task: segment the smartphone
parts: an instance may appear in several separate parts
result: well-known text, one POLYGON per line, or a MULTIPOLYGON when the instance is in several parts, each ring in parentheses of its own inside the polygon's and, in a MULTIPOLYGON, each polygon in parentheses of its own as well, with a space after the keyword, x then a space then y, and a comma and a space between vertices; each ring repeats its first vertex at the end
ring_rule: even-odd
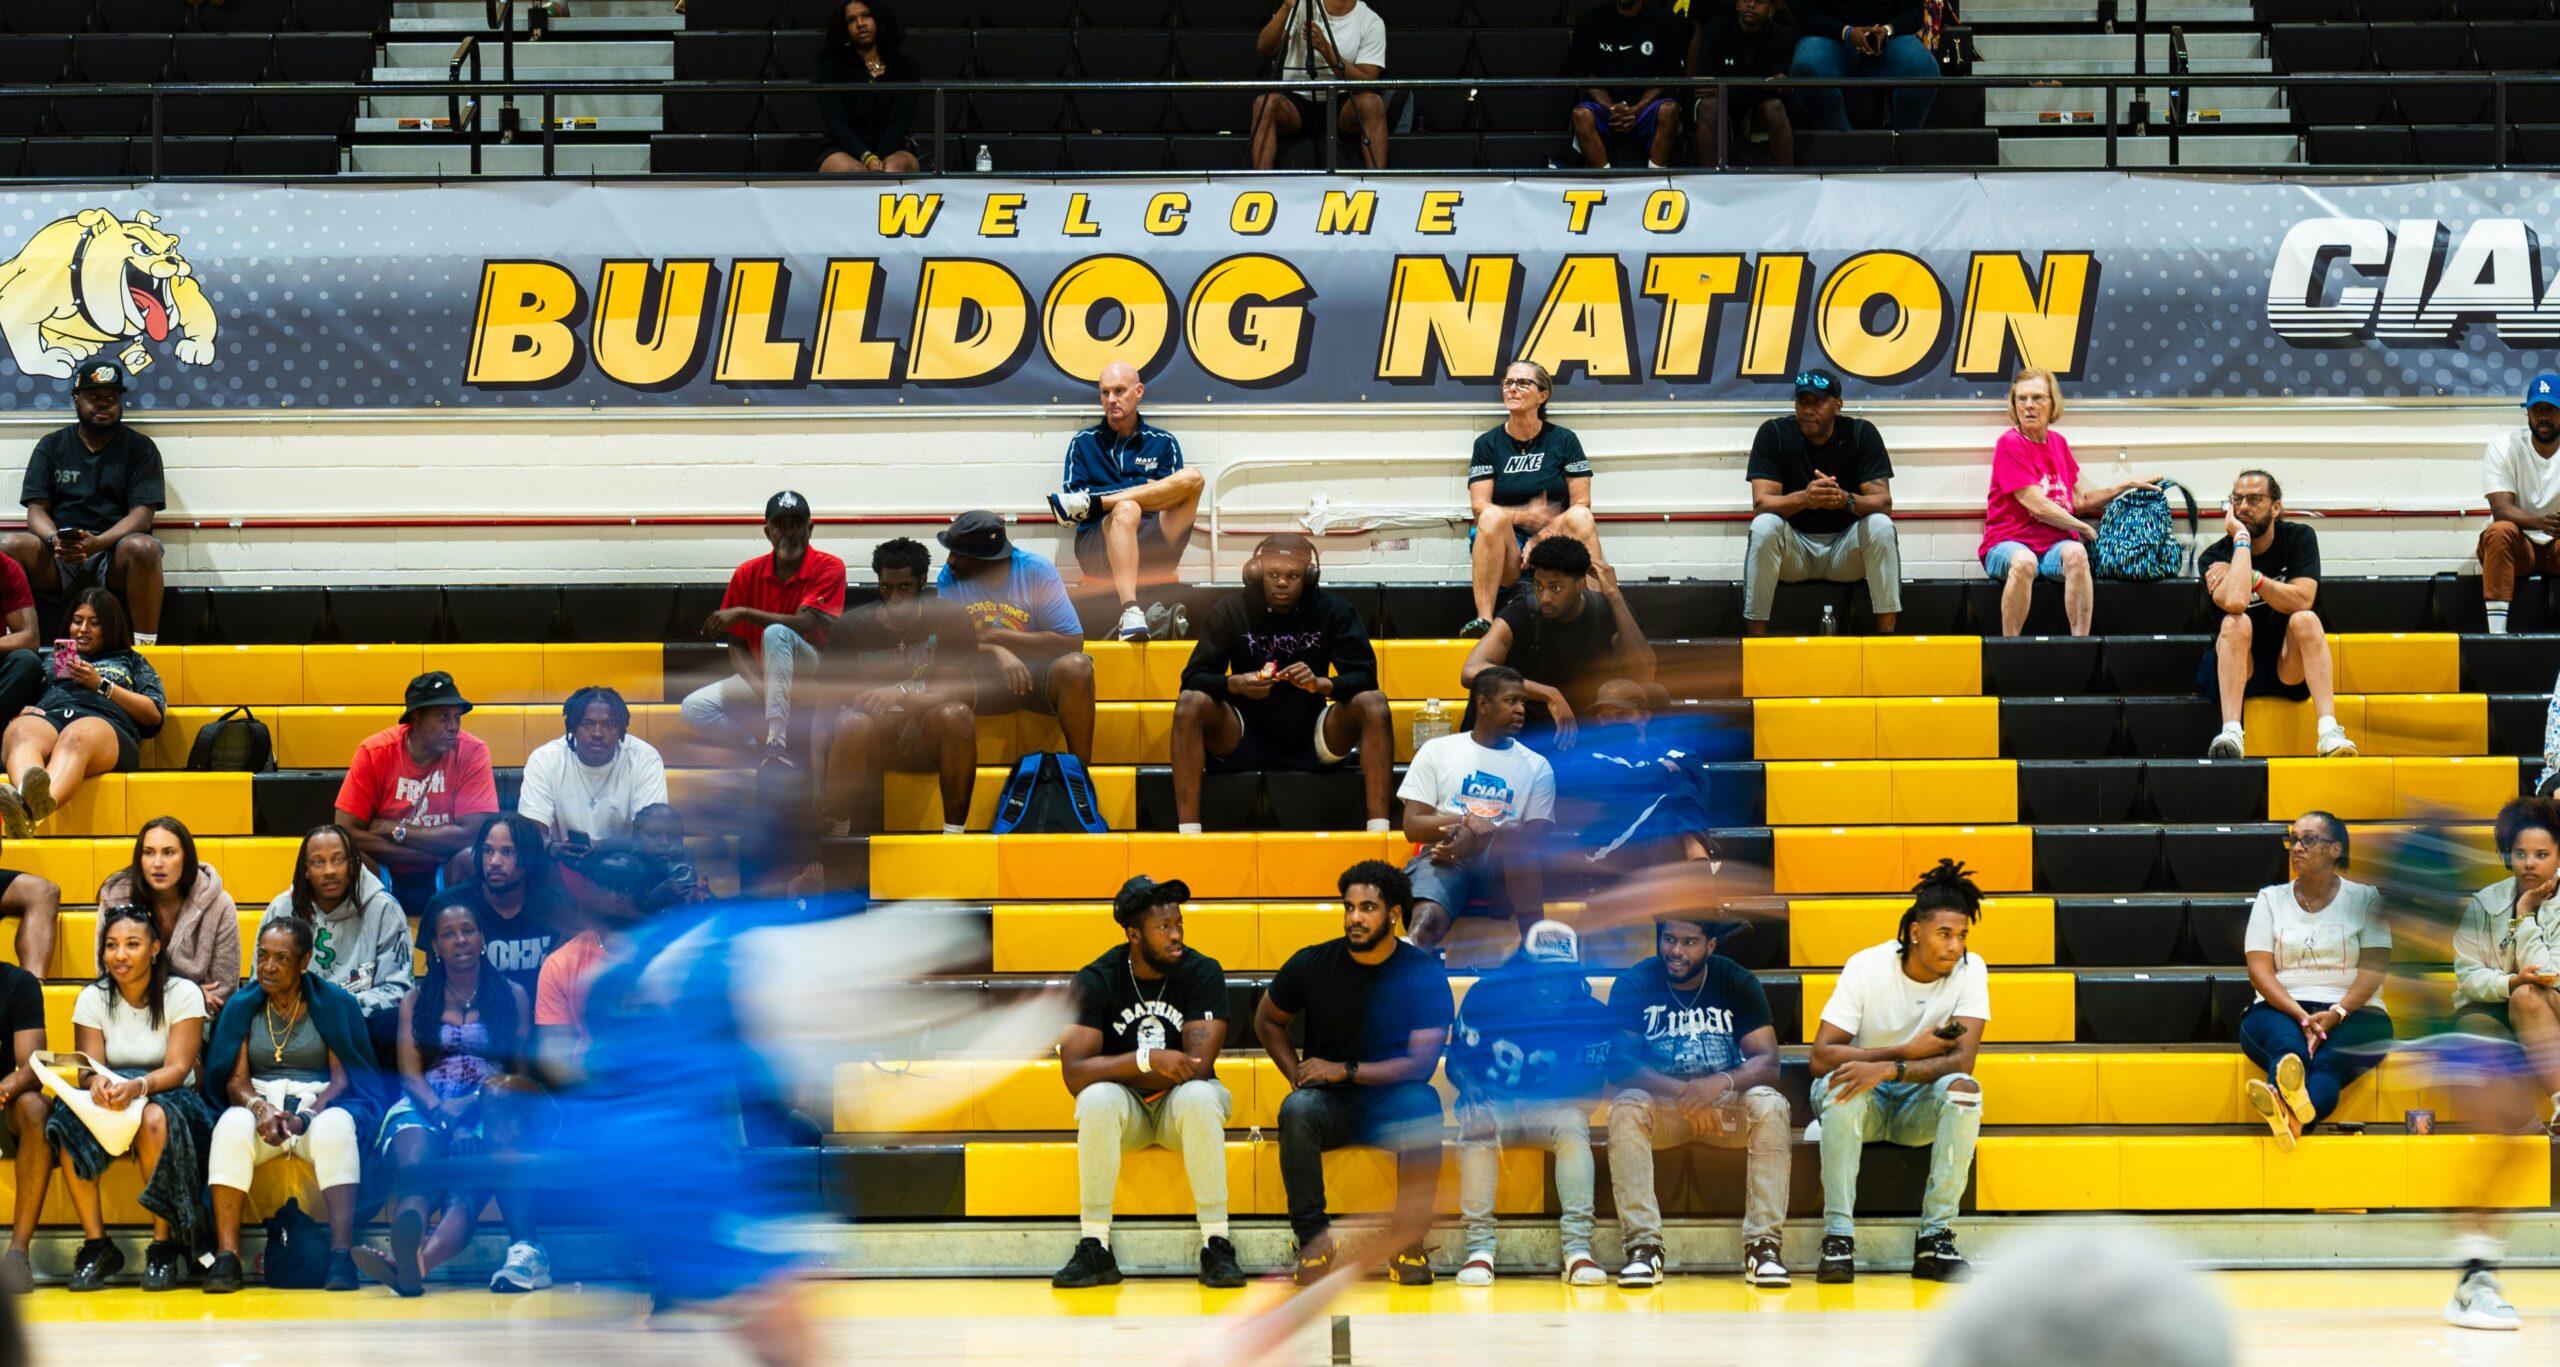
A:
POLYGON ((572 828, 565 832, 565 848, 574 857, 583 857, 591 851, 592 839, 589 834, 572 828))
POLYGON ((52 673, 55 679, 67 679, 72 677, 71 664, 79 655, 77 642, 67 637, 53 642, 52 673))
POLYGON ((1933 1031, 1936 1038, 1943 1040, 1954 1040, 1960 1038, 1964 1033, 1964 1027, 1955 1021, 1951 1020, 1933 1031))

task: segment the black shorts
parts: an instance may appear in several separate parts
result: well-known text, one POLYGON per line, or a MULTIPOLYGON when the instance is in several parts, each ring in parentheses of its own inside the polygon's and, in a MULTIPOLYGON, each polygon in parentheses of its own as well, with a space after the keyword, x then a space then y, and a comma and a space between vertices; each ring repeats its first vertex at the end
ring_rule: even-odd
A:
POLYGON ((129 772, 139 768, 138 738, 127 726, 119 726, 93 711, 69 708, 45 709, 42 715, 60 733, 76 721, 85 718, 101 720, 117 738, 118 750, 114 772, 129 772))
POLYGON ((1357 754, 1328 755, 1321 734, 1332 707, 1275 706, 1267 699, 1230 698, 1224 703, 1242 724, 1242 736, 1235 748, 1223 756, 1209 755, 1207 768, 1214 772, 1246 772, 1276 770, 1316 772, 1339 768, 1357 754))
MULTIPOLYGON (((2244 697, 2272 697, 2297 701, 2307 700, 2311 695, 2307 683, 2285 684, 2279 679, 2279 665, 2286 634, 2285 618, 2254 608, 2249 613, 2252 629, 2251 650, 2252 670, 2243 690, 2244 697)), ((2216 650, 2209 646, 2198 666, 2197 690, 2206 697, 2219 697, 2218 664, 2216 650)))
MULTIPOLYGON (((1140 567, 1147 570, 1170 570, 1176 568, 1197 525, 1196 521, 1178 540, 1169 542, 1163 532, 1159 513, 1145 513, 1137 532, 1140 567)), ((1105 578, 1110 572, 1103 523, 1096 521, 1079 525, 1075 535, 1075 549, 1078 562, 1088 578, 1105 578)))
POLYGON ((1057 711, 1049 696, 1050 675, 1058 657, 1019 655, 1031 678, 1030 688, 1024 694, 1015 694, 1007 687, 1002 670, 982 659, 975 672, 975 714, 982 717, 1012 714, 1017 711, 1029 711, 1039 715, 1054 716, 1057 711))

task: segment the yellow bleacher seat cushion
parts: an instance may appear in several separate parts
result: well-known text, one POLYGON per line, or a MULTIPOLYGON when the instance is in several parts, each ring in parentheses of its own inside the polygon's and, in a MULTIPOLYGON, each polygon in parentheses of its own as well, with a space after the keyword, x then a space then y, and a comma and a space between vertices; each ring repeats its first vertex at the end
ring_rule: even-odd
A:
POLYGON ((1835 827, 1827 828, 1780 828, 1773 831, 1773 887, 1779 894, 1806 894, 1878 892, 1909 886, 1899 877, 1902 860, 1902 833, 1893 827, 1835 827))
POLYGON ((1957 695, 1978 694, 1981 690, 1981 643, 1979 638, 1936 636, 1875 636, 1862 639, 1863 673, 1862 693, 1872 696, 1957 695))
POLYGON ((175 816, 196 836, 248 835, 255 829, 252 811, 252 775, 244 773, 171 773, 139 773, 123 775, 125 831, 140 827, 141 823, 162 816, 175 816))
POLYGON ((1893 821, 1893 766, 1883 761, 1769 762, 1765 767, 1767 821, 1773 826, 1812 825, 1879 825, 1893 821))
POLYGON ((171 694, 171 701, 193 706, 228 707, 240 705, 278 706, 304 703, 304 673, 300 646, 198 646, 180 647, 181 673, 179 684, 165 686, 184 689, 171 694))
POLYGON ((1259 888, 1254 846, 1257 837, 1251 833, 1223 833, 1192 836, 1142 832, 1129 835, 1128 864, 1133 873, 1142 873, 1159 881, 1182 880, 1196 897, 1203 900, 1251 898, 1259 888))
MULTIPOLYGON (((1909 901, 1885 898, 1792 899, 1787 908, 1790 966, 1831 967, 1843 964, 1852 953, 1890 940, 1909 901)), ((2054 963, 2054 904, 2051 898, 2027 897, 1986 897, 1982 917, 1969 933, 1968 948, 1989 964, 2001 966, 2036 966, 2054 963)))
MULTIPOLYGON (((964 1152, 964 1212, 969 1217, 1073 1216, 1079 1213, 1077 1146, 1071 1141, 971 1143, 964 1152)), ((1113 1206, 1115 1215, 1126 1217, 1189 1216, 1196 1208, 1184 1167, 1185 1156, 1159 1147, 1124 1153, 1113 1206)), ((1243 1199, 1256 1191, 1255 1146, 1238 1143, 1226 1145, 1226 1164, 1231 1211, 1261 1213, 1261 1205, 1243 1199)))
POLYGON ((2000 752, 1999 699, 1984 697, 1880 697, 1873 700, 1875 723, 1875 755, 1883 759, 1948 759, 1997 757, 2000 752))
POLYGON ((1891 820, 1903 823, 2005 823, 2017 820, 2016 762, 2002 759, 1967 759, 1963 760, 1899 761, 1892 766, 1891 820))
MULTIPOLYGON (((226 889, 241 907, 263 909, 272 899, 290 888, 300 845, 300 837, 234 837, 212 841, 198 840, 200 860, 217 865, 226 889)), ((111 861, 105 852, 97 856, 99 879, 114 868, 130 861, 130 842, 121 842, 111 861)))
POLYGON ((128 780, 125 774, 108 774, 87 779, 67 800, 62 800, 56 813, 42 828, 48 836, 106 836, 130 832, 137 821, 128 821, 125 799, 128 780))
POLYGON ((1982 1122, 1987 1125, 2063 1126, 2092 1124, 2098 1109, 2097 1093, 2100 1056, 2088 1054, 2053 1054, 1986 1052, 1978 1054, 1972 1072, 1983 1088, 1982 1122))
MULTIPOLYGON (((1758 637, 1743 641, 1743 693, 1747 698, 1765 698, 1867 695, 1861 638, 1847 637, 1758 637)), ((1942 693, 1954 690, 1932 689, 1927 692, 1942 693)))
POLYGON ((2447 693, 2426 694, 2368 695, 2365 700, 2363 733, 2352 733, 2365 753, 2406 756, 2477 756, 2488 752, 2486 695, 2447 693))
POLYGON ((553 643, 539 647, 543 670, 541 694, 517 701, 563 701, 580 687, 601 686, 614 688, 628 703, 665 701, 663 645, 649 643, 553 643))
MULTIPOLYGON (((2243 719, 2249 753, 2254 756, 2312 756, 2316 754, 2317 716, 2310 703, 2275 697, 2252 697, 2245 699, 2243 719)), ((2375 743, 2366 726, 2366 697, 2342 692, 2334 700, 2336 719, 2365 756, 2386 756, 2398 752, 2375 743)))
POLYGON ((2474 755, 2441 757, 2404 756, 2394 760, 2394 817, 2403 820, 2429 819, 2452 813, 2469 819, 2493 813, 2519 791, 2519 762, 2515 757, 2474 755))
POLYGON ((1297 950, 1342 936, 1344 912, 1341 902, 1263 903, 1258 914, 1259 940, 1253 963, 1256 968, 1277 971, 1297 950))
POLYGON ((886 900, 924 899, 986 901, 998 897, 998 837, 982 835, 936 836, 877 836, 867 842, 872 896, 886 900))
MULTIPOLYGON (((345 769, 360 742, 398 723, 401 709, 398 705, 356 706, 330 706, 283 708, 271 721, 279 767, 291 769, 345 769)), ((473 729, 466 717, 465 730, 473 729)))
MULTIPOLYGON (((419 645, 363 644, 355 645, 309 645, 301 647, 302 703, 359 705, 396 702, 404 698, 407 684, 424 670, 422 649, 419 645)), ((476 702, 500 700, 464 689, 464 695, 476 702)))
POLYGON ((1402 867, 1412 846, 1395 832, 1266 832, 1256 837, 1257 895, 1264 898, 1337 898, 1339 875, 1355 862, 1377 859, 1402 867))
POLYGON ((2121 1208, 2126 1185, 2119 1171, 2119 1146, 2114 1138, 2062 1136, 1984 1136, 1977 1143, 1976 1201, 1981 1210, 2018 1211, 2099 1210, 2121 1208))
POLYGON ((1976 885, 1986 892, 2027 890, 2033 886, 2032 830, 2022 825, 1903 827, 1903 863, 1899 881, 1891 886, 1898 890, 1912 886, 1942 858, 1953 858, 1967 866, 1976 885))
MULTIPOLYGON (((1172 716, 1171 703, 1097 703, 1095 710, 1093 754, 1096 763, 1149 765, 1169 763, 1172 716)), ((1026 728, 1055 726, 1050 719, 1026 712, 1017 714, 1026 728)), ((1035 746, 1027 729, 1019 739, 1025 754, 1037 748, 1060 749, 1062 745, 1035 746)))
POLYGON ((1860 760, 1884 757, 1879 740, 1881 705, 1877 700, 1849 697, 1769 698, 1753 703, 1754 757, 1763 760, 1860 760))
POLYGON ((2323 810, 2348 820, 2387 819, 2396 814, 2394 767, 2398 761, 2387 757, 2350 758, 2271 758, 2267 760, 2267 813, 2270 820, 2289 822, 2306 811, 2323 810))
POLYGON ((997 838, 997 897, 1009 900, 1111 899, 1131 874, 1130 836, 1115 834, 1015 834, 997 838))
POLYGON ((2096 1123, 2108 1125, 2191 1124, 2233 1124, 2241 1121, 2240 1088, 2247 1066, 2238 1053, 2177 1053, 2102 1054, 2098 1060, 2096 1123))
POLYGON ((2459 637, 2452 633, 2342 633, 2329 637, 2338 692, 2367 694, 2449 693, 2459 689, 2459 637))
POLYGON ((1459 674, 1475 643, 1464 639, 1387 639, 1374 642, 1381 691, 1390 699, 1421 699, 1465 694, 1459 674))
MULTIPOLYGON (((1992 1016, 1985 1028, 1986 1043, 2070 1042, 2076 1035, 2076 975, 2069 972, 1999 972, 1988 975, 1992 1016)), ((1814 1036, 1823 1010, 1839 981, 1837 973, 1804 973, 1802 979, 1803 1036, 1809 1040, 1814 1036)))

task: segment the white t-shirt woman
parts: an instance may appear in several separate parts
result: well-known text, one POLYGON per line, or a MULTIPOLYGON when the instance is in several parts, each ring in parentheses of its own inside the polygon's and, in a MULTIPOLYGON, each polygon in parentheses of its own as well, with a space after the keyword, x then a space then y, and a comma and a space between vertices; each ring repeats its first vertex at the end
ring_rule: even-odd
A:
MULTIPOLYGON (((2316 913, 2304 910, 2290 881, 2262 888, 2257 895, 2245 931, 2244 950, 2271 954, 2277 982, 2299 1002, 2333 1004, 2344 998, 2355 982, 2362 953, 2374 949, 2390 950, 2392 939, 2380 895, 2372 886, 2340 878, 2336 896, 2316 913)), ((2382 993, 2378 987, 2367 1006, 2383 1008, 2382 993)))
MULTIPOLYGON (((171 976, 163 989, 161 1026, 153 1027, 147 1010, 128 1002, 115 987, 94 982, 83 988, 75 999, 72 1017, 74 1026, 101 1030, 105 1040, 105 1057, 97 1062, 129 1079, 160 1067, 166 1062, 170 1028, 181 1021, 206 1019, 207 1012, 202 990, 190 979, 171 976)), ((197 1078, 191 1073, 183 1085, 194 1086, 197 1078)))

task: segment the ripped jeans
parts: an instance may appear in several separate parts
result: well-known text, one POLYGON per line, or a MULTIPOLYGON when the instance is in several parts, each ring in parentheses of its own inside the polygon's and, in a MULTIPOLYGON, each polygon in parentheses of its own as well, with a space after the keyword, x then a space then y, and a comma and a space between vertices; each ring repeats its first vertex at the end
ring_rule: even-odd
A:
POLYGON ((1979 1086, 1969 1074, 1953 1074, 1931 1083, 1883 1083, 1844 1102, 1828 1101, 1827 1077, 1815 1080, 1812 1097, 1821 1127, 1820 1143, 1825 1235, 1852 1235, 1858 1177, 1865 1143, 1880 1142, 1933 1148, 1918 1233, 1922 1237, 1950 1230, 1966 1187, 1980 1127, 1981 1099, 1980 1091, 1955 1091, 1957 1083, 1979 1086))

